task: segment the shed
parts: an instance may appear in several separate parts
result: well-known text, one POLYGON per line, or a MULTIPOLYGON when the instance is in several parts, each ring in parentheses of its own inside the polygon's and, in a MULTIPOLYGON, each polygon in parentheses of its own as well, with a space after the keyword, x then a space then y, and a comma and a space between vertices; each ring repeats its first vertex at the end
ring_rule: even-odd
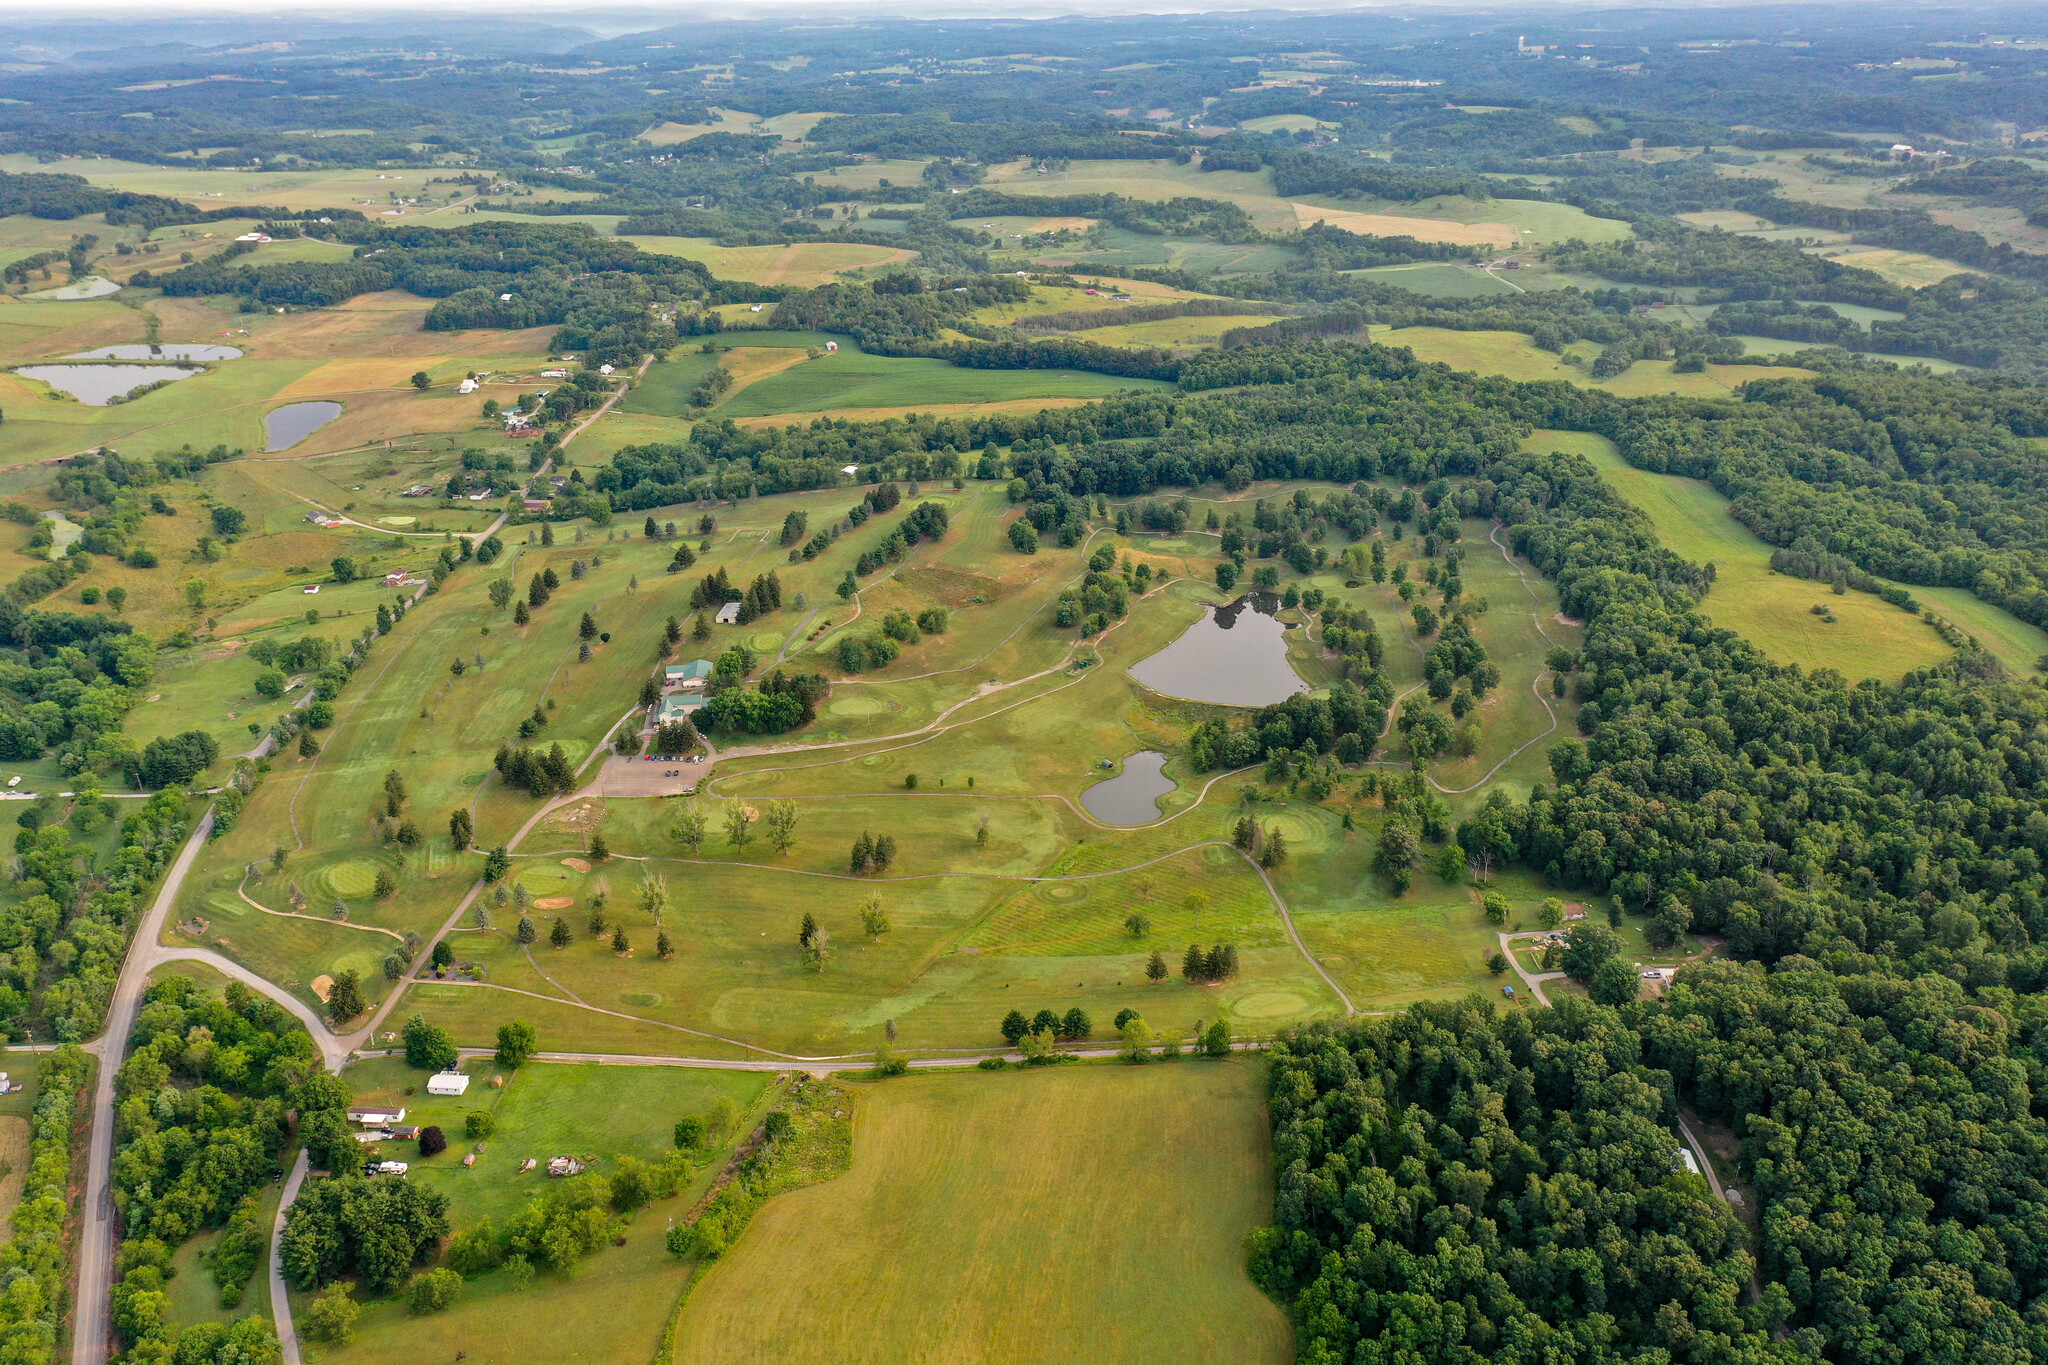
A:
POLYGON ((464 1094, 470 1081, 470 1077, 457 1071, 447 1071, 436 1074, 428 1079, 427 1088, 429 1094, 439 1096, 459 1096, 464 1094))
POLYGON ((716 621, 720 624, 737 624, 741 608, 743 604, 739 601, 730 601, 721 606, 716 615, 716 621))
POLYGON ((585 1163, 575 1157, 565 1155, 553 1157, 548 1163, 547 1170, 550 1177, 561 1178, 580 1174, 585 1168, 585 1163))

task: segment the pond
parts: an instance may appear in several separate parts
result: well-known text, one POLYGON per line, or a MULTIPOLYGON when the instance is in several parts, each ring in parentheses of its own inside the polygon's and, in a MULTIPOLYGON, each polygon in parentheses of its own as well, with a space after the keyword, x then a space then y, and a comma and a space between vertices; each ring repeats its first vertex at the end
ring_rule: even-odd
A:
POLYGON ((222 361, 241 358, 245 352, 236 347, 203 343, 174 343, 164 344, 134 343, 107 346, 66 357, 77 360, 122 360, 199 362, 222 361))
POLYGON ((1081 796, 1082 805, 1093 816, 1106 824, 1125 826, 1149 824, 1161 817, 1157 800, 1177 785, 1163 773, 1167 755, 1154 751, 1143 751, 1127 757, 1119 775, 1089 788, 1081 796))
POLYGON ((104 297, 119 292, 123 286, 102 277, 94 276, 53 289, 42 291, 26 296, 36 300, 75 301, 104 297))
POLYGON ((282 451, 292 447, 341 414, 343 405, 329 401, 316 401, 288 405, 274 410, 266 415, 266 453, 282 451))
POLYGON ((161 381, 180 380, 204 373, 203 369, 177 365, 105 364, 52 365, 22 367, 13 372, 20 376, 42 381, 88 405, 104 406, 140 387, 161 381))
POLYGON ((1225 606, 1212 607, 1178 639, 1130 669, 1131 676, 1150 689, 1175 698, 1215 704, 1254 707, 1276 704, 1291 695, 1311 690, 1287 661, 1286 625, 1276 618, 1280 603, 1276 594, 1250 593, 1225 606))

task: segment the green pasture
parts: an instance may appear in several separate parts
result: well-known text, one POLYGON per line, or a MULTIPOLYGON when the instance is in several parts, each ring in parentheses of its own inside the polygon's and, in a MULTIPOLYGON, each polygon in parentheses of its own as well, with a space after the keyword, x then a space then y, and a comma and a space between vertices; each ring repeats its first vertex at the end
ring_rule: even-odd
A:
MULTIPOLYGON (((1921 618, 1859 591, 1837 596, 1824 584, 1775 573, 1769 566, 1771 548, 1728 515, 1726 498, 1701 481, 1640 471, 1627 464, 1606 438, 1576 433, 1540 433, 1531 439, 1540 447, 1573 450, 1590 458, 1607 480, 1650 517, 1661 541, 1688 560, 1714 563, 1718 577, 1699 609, 1718 623, 1733 628, 1777 660, 1813 668, 1834 668, 1853 680, 1865 677, 1896 678, 1908 670, 1937 663, 1953 652, 1921 618), (1815 603, 1830 607, 1837 620, 1832 625, 1810 611, 1815 603)), ((2031 673, 2048 647, 2048 635, 1962 590, 1908 586, 1914 596, 1976 638, 2019 674, 2031 673)))
POLYGON ((717 356, 685 349, 651 366, 632 391, 619 404, 617 410, 629 413, 648 413, 660 415, 677 415, 687 408, 689 395, 717 363, 717 356))
MULTIPOLYGON (((720 1101, 729 1101, 742 1114, 752 1109, 769 1088, 770 1076, 765 1072, 533 1062, 509 1071, 484 1058, 464 1065, 472 1083, 461 1097, 427 1096, 427 1074, 394 1057, 359 1061, 344 1074, 361 1104, 403 1105, 408 1125, 441 1127, 450 1140, 446 1152, 422 1159, 414 1143, 397 1141, 373 1146, 369 1152, 410 1164, 407 1178, 449 1195, 452 1220, 458 1232, 488 1217, 501 1227, 549 1183, 544 1165, 555 1154, 589 1159, 601 1175, 625 1154, 654 1162, 673 1149, 672 1130, 679 1118, 709 1115, 720 1101), (491 1113, 496 1126, 473 1167, 460 1164, 479 1144, 464 1137, 465 1116, 476 1110, 491 1113), (518 1173, 528 1158, 538 1159, 541 1169, 518 1173)), ((580 1038, 542 1039, 543 1047, 579 1048, 580 1038)))
POLYGON ((860 1097, 851 1168, 843 1176, 769 1201, 731 1252, 704 1272, 682 1311, 674 1358, 704 1363, 798 1360, 973 1362, 988 1360, 1284 1362, 1292 1358, 1291 1333, 1283 1313, 1252 1285, 1243 1267, 1242 1239, 1271 1216, 1269 1139, 1257 1061, 1233 1060, 918 1076, 873 1087, 860 1097))
POLYGON ((1416 264, 1373 267, 1344 273, 1369 279, 1427 296, 1458 299, 1502 296, 1518 292, 1505 279, 1462 265, 1440 262, 1425 262, 1416 264))

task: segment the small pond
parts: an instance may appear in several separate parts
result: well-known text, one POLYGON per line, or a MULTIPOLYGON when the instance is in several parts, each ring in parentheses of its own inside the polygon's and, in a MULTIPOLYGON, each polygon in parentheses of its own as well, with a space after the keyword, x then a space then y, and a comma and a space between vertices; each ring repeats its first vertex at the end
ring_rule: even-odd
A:
POLYGON ((1277 619, 1280 600, 1275 594, 1249 593, 1226 606, 1212 607, 1177 640, 1130 669, 1131 676, 1150 689, 1168 696, 1205 703, 1252 707, 1277 704, 1292 694, 1311 690, 1287 661, 1286 625, 1277 619))
POLYGON ((14 373, 25 378, 40 380, 88 405, 104 406, 139 387, 165 380, 180 380, 204 373, 203 369, 176 365, 100 364, 52 365, 19 367, 14 373))
POLYGON ((1088 788, 1081 796, 1082 805, 1093 816, 1106 824, 1128 826, 1148 824, 1160 818, 1158 798, 1173 790, 1176 784, 1162 773, 1167 755, 1154 751, 1143 751, 1129 756, 1124 762, 1122 772, 1117 776, 1088 788))
POLYGON ((123 286, 102 277, 93 276, 64 286, 27 295, 30 299, 60 301, 76 301, 104 297, 119 292, 123 286))
POLYGON ((341 414, 343 405, 329 401, 316 401, 292 404, 273 410, 266 415, 266 453, 282 451, 292 447, 341 414))
POLYGON ((121 360, 199 362, 223 361, 241 358, 245 352, 236 347, 203 343, 175 343, 152 345, 147 342, 106 346, 67 357, 76 360, 121 360))

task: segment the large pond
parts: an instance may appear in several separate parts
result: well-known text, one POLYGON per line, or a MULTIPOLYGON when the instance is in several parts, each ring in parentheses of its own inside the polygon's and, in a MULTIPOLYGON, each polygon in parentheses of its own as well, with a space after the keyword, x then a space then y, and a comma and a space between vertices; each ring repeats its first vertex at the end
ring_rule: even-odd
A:
POLYGON ((241 358, 245 352, 236 347, 203 343, 174 343, 154 345, 147 343, 135 343, 106 346, 67 357, 76 360, 114 360, 208 362, 223 361, 241 358))
POLYGON ((142 386, 168 380, 180 380, 204 373, 203 369, 174 365, 129 365, 125 364, 61 365, 24 366, 14 372, 19 376, 43 381, 59 391, 70 395, 89 405, 104 406, 142 386))
POLYGON ((292 447, 341 414, 343 405, 335 402, 317 401, 292 404, 276 409, 266 415, 266 453, 282 451, 292 447))
POLYGON ((1281 600, 1271 593, 1250 593, 1227 605, 1209 608, 1181 637, 1129 670, 1135 680, 1164 695, 1206 703, 1252 707, 1278 703, 1295 693, 1311 690, 1287 661, 1286 626, 1276 618, 1281 600))
POLYGON ((1128 756, 1118 776, 1090 787, 1081 796, 1082 805, 1094 817, 1106 824, 1125 826, 1148 824, 1160 818, 1158 798, 1173 790, 1176 784, 1162 773, 1167 755, 1154 751, 1144 751, 1128 756))

